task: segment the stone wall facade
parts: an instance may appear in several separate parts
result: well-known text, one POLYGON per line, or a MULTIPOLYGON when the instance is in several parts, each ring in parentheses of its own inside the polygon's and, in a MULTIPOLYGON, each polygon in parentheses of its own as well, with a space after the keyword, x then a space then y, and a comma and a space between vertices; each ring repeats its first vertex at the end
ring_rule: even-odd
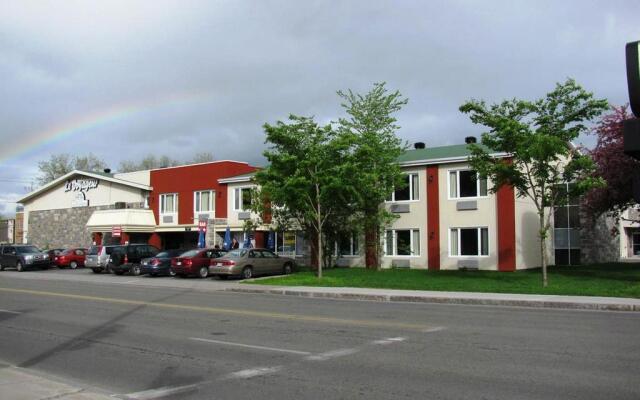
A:
POLYGON ((63 209, 36 211, 29 212, 28 239, 29 243, 43 249, 57 248, 80 247, 89 247, 92 243, 92 239, 91 234, 86 226, 87 222, 94 211, 113 208, 110 206, 99 206, 97 207, 82 207, 63 209))
POLYGON ((581 214, 581 263, 586 264, 610 262, 617 262, 620 258, 620 238, 619 233, 612 234, 616 225, 614 219, 605 215, 601 216, 594 221, 581 214))

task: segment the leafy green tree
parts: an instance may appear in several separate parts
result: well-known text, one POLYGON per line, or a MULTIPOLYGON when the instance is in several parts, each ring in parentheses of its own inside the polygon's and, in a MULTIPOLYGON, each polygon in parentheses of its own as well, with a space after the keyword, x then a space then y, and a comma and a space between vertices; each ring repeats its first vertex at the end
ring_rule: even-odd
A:
POLYGON ((320 126, 311 118, 291 115, 288 122, 278 121, 275 125, 265 124, 266 142, 270 147, 263 153, 270 165, 256 173, 255 180, 260 186, 260 201, 253 201, 254 211, 263 212, 265 204, 269 204, 269 209, 273 223, 277 226, 284 227, 293 225, 309 233, 315 243, 312 247, 319 259, 317 274, 321 279, 324 242, 323 231, 328 221, 347 207, 349 194, 353 192, 350 188, 345 186, 346 176, 351 172, 349 164, 344 162, 347 144, 338 137, 330 125, 320 126))
POLYGON ((535 205, 539 219, 539 234, 544 288, 548 285, 546 240, 551 227, 551 214, 548 210, 566 203, 568 196, 578 196, 595 187, 604 185, 604 180, 594 176, 595 166, 591 158, 577 151, 571 142, 588 130, 586 124, 607 109, 607 101, 594 99, 593 94, 586 91, 572 79, 568 79, 542 98, 535 101, 513 99, 489 106, 483 101, 472 100, 462 105, 460 111, 469 115, 472 122, 486 126, 490 130, 482 134, 482 146, 474 144, 470 145, 472 153, 470 164, 483 177, 490 177, 493 183, 492 193, 503 185, 513 185, 519 197, 529 197, 535 205), (487 149, 508 154, 506 158, 493 158, 487 149), (567 181, 573 183, 568 194, 565 189, 567 181))
POLYGON ((364 95, 354 93, 350 90, 337 92, 343 101, 342 105, 349 117, 339 119, 338 131, 342 139, 350 144, 349 163, 354 173, 348 177, 351 186, 358 188, 352 203, 358 211, 359 222, 365 234, 365 262, 367 268, 378 269, 380 265, 381 245, 381 238, 384 228, 389 225, 394 218, 382 205, 392 192, 403 185, 403 174, 396 160, 406 150, 406 144, 395 135, 399 127, 394 116, 408 101, 397 91, 389 93, 385 87, 385 83, 376 83, 370 91, 364 95))
POLYGON ((102 172, 106 166, 105 162, 94 155, 90 153, 85 156, 74 156, 64 153, 51 155, 49 159, 38 162, 39 174, 37 178, 38 185, 44 185, 74 170, 80 170, 90 172, 102 172))

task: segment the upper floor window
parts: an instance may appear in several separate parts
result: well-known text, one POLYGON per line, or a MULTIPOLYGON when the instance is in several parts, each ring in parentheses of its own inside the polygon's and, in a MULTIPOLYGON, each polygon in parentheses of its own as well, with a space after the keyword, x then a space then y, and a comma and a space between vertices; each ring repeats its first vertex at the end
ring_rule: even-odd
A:
POLYGON ((481 197, 487 196, 488 191, 487 188, 487 178, 481 178, 475 170, 453 170, 449 172, 449 198, 454 199, 460 198, 481 197))
POLYGON ((178 197, 177 193, 170 194, 160 194, 160 214, 170 214, 177 213, 177 209, 178 197))
POLYGON ((210 190, 208 191, 198 191, 194 192, 194 209, 195 213, 213 212, 213 204, 214 192, 210 190))
POLYGON ((251 209, 251 188, 246 187, 244 188, 238 188, 234 189, 234 210, 242 211, 251 209))
POLYGON ((405 175, 406 185, 402 189, 398 189, 393 192, 388 200, 392 202, 403 201, 419 200, 419 177, 418 173, 410 173, 405 175))

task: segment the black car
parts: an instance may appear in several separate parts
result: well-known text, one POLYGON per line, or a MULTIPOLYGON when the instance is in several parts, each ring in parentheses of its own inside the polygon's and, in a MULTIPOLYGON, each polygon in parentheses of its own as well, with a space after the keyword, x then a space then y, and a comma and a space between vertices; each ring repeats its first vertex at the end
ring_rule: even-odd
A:
POLYGON ((171 259, 180 255, 188 251, 188 249, 174 249, 170 250, 164 250, 154 256, 154 257, 143 259, 140 265, 140 275, 148 274, 152 276, 172 276, 176 275, 171 270, 171 259))
POLYGON ((146 244, 129 244, 127 245, 114 246, 111 251, 107 268, 117 275, 121 275, 125 273, 130 273, 134 275, 139 275, 140 271, 140 264, 143 259, 155 256, 160 251, 156 247, 146 244))
POLYGON ((39 268, 44 269, 49 268, 51 261, 48 254, 42 251, 35 246, 31 245, 4 244, 0 246, 0 271, 8 267, 11 268, 16 268, 17 271, 21 272, 29 268, 39 268))

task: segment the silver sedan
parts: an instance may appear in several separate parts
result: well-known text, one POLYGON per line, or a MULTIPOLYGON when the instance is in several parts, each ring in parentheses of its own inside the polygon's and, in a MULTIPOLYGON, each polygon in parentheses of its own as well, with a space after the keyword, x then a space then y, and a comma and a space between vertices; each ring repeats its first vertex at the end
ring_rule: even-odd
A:
POLYGON ((210 275, 219 276, 223 278, 230 276, 240 276, 244 279, 248 279, 258 275, 281 274, 288 274, 292 273, 295 267, 295 260, 287 257, 282 257, 267 249, 254 248, 248 249, 239 249, 231 250, 222 257, 211 260, 209 270, 210 275))

